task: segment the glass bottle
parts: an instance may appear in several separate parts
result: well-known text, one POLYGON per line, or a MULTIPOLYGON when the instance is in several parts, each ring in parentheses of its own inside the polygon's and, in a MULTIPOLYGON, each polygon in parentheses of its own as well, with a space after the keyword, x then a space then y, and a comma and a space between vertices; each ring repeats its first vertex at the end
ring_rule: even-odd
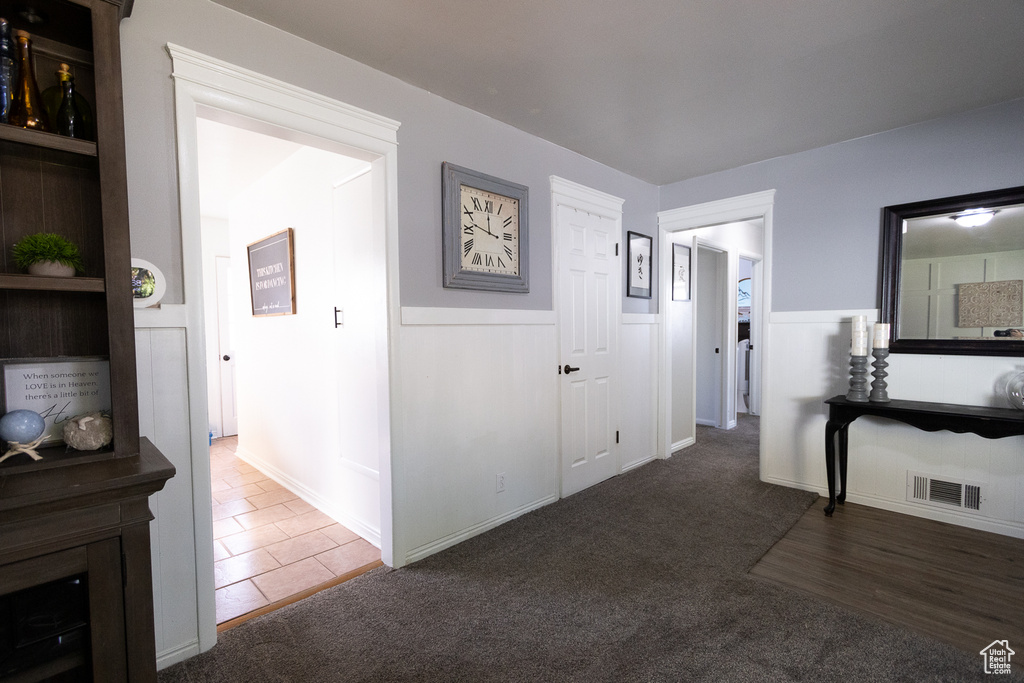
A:
POLYGON ((9 22, 5 18, 0 18, 0 123, 8 123, 12 107, 16 73, 13 48, 11 40, 11 31, 9 22))
POLYGON ((82 116, 77 107, 75 100, 74 80, 70 78, 61 82, 62 92, 62 100, 57 113, 55 125, 58 134, 74 138, 80 138, 84 137, 83 123, 82 116))
POLYGON ((20 127, 50 132, 52 131, 41 103, 40 95, 33 71, 31 53, 31 38, 28 32, 20 30, 15 32, 17 43, 19 71, 12 109, 9 122, 20 127))
POLYGON ((57 84, 46 89, 42 93, 42 103, 49 120, 60 134, 59 111, 64 98, 64 86, 69 80, 72 84, 74 105, 79 116, 79 121, 74 133, 71 137, 88 140, 94 140, 94 119, 91 106, 74 85, 74 76, 71 70, 71 66, 62 62, 56 72, 57 84))

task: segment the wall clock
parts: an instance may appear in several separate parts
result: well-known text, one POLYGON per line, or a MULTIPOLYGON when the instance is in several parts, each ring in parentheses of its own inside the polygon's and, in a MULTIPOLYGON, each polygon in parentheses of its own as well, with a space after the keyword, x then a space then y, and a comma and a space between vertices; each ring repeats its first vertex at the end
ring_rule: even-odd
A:
POLYGON ((442 211, 444 287, 453 288, 524 293, 529 291, 528 266, 528 188, 445 162, 442 166, 442 211))

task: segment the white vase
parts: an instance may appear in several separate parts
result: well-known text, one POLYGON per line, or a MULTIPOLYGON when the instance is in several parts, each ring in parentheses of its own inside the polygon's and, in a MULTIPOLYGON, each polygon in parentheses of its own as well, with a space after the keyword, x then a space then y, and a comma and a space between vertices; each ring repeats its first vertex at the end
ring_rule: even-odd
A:
POLYGON ((75 274, 75 268, 58 262, 50 261, 42 261, 29 265, 28 270, 29 274, 50 277, 73 277, 75 274))

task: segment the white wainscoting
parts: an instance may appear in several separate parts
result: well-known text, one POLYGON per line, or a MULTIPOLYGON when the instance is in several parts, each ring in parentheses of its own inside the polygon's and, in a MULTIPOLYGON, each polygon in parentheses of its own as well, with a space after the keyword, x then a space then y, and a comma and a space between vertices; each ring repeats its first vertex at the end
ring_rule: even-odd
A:
POLYGON ((403 319, 417 322, 401 326, 400 360, 394 370, 399 379, 398 409, 392 415, 402 453, 401 474, 396 473, 395 518, 404 520, 403 528, 397 531, 407 562, 415 561, 558 499, 558 395, 555 329, 551 312, 511 313, 512 324, 500 324, 492 311, 481 316, 452 309, 431 309, 417 313, 403 309, 403 319), (497 493, 497 474, 504 474, 505 490, 497 493), (467 320, 486 320, 486 324, 465 324, 467 320))
MULTIPOLYGON (((987 440, 972 434, 930 433, 891 420, 863 417, 850 426, 847 501, 1023 538, 1024 534, 1024 436, 987 440), (907 470, 983 485, 981 512, 940 509, 906 501, 907 470)), ((771 393, 764 398, 766 408, 762 426, 764 481, 827 493, 824 451, 824 432, 828 409, 823 400, 848 391, 849 352, 852 315, 865 314, 875 321, 878 311, 855 310, 773 313, 769 319, 773 353, 765 359, 771 393)), ((1010 405, 997 395, 1000 379, 1024 364, 1020 358, 893 354, 889 356, 888 392, 891 398, 979 405, 1010 405)))
MULTIPOLYGON (((168 481, 164 489, 150 498, 150 506, 155 516, 151 529, 156 648, 159 669, 200 653, 198 597, 200 581, 197 575, 197 554, 196 523, 193 500, 193 469, 189 430, 189 404, 186 368, 186 335, 183 307, 166 306, 162 309, 137 311, 135 336, 139 394, 140 432, 154 443, 176 468, 176 475, 168 481)), ((212 603, 212 529, 207 528, 204 535, 209 540, 208 587, 212 603)))
POLYGON ((621 381, 622 391, 621 401, 620 452, 622 472, 632 469, 657 458, 658 454, 657 431, 659 386, 657 372, 659 355, 660 331, 659 316, 655 314, 623 314, 620 336, 621 381))

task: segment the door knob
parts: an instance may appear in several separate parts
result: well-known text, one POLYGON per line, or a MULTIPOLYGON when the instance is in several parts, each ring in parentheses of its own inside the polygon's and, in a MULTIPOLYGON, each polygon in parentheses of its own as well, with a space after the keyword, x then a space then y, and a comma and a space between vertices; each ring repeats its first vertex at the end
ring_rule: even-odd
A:
POLYGON ((224 361, 230 361, 230 359, 231 359, 229 355, 224 355, 223 358, 224 361))
POLYGON ((581 368, 576 367, 572 367, 568 364, 566 364, 563 369, 565 374, 569 374, 572 372, 577 371, 581 368))

